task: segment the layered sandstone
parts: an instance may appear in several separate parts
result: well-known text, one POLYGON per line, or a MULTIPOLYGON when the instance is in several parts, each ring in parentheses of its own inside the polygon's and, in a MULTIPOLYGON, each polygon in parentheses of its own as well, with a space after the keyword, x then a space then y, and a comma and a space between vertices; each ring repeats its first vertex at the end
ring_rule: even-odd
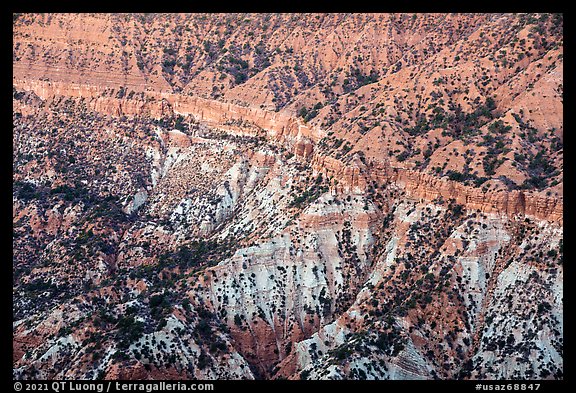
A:
POLYGON ((13 304, 13 375, 21 379, 563 379, 563 43, 562 14, 15 14, 13 24, 13 304))

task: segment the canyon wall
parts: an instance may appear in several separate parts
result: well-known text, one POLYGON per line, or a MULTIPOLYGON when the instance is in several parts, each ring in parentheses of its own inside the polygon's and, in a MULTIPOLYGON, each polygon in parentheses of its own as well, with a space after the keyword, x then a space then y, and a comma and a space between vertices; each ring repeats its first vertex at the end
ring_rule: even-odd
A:
POLYGON ((14 14, 13 26, 13 378, 22 379, 563 379, 563 14, 369 14, 14 14))
POLYGON ((311 160, 312 166, 315 170, 338 180, 336 191, 365 193, 369 178, 379 182, 391 181, 404 189, 410 197, 431 201, 441 197, 448 199, 455 199, 456 203, 464 205, 466 209, 492 213, 500 213, 507 216, 520 215, 528 215, 541 219, 559 222, 563 221, 563 206, 562 199, 537 194, 533 192, 520 190, 487 192, 448 180, 417 171, 378 165, 369 168, 357 159, 354 164, 346 164, 335 158, 314 153, 314 144, 320 140, 323 134, 321 130, 302 124, 302 121, 286 113, 271 112, 263 109, 243 106, 195 97, 190 97, 167 93, 155 93, 147 92, 144 100, 122 99, 111 97, 102 97, 102 87, 90 85, 78 85, 53 82, 14 79, 14 85, 21 89, 33 91, 41 98, 48 100, 58 96, 82 98, 89 100, 89 107, 104 114, 116 116, 136 116, 149 115, 156 118, 171 116, 176 113, 193 116, 197 120, 210 126, 225 129, 242 135, 247 132, 240 127, 232 128, 228 125, 233 121, 248 122, 262 129, 269 140, 276 143, 292 145, 295 154, 311 160))

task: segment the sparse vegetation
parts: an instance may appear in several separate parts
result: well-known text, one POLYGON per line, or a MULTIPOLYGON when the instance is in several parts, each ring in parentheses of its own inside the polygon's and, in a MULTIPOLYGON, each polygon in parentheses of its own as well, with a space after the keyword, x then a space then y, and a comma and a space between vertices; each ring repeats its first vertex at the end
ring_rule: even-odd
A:
POLYGON ((563 14, 530 13, 441 15, 437 14, 24 14, 13 14, 13 375, 15 379, 89 379, 176 376, 186 379, 383 379, 403 375, 429 379, 563 379, 562 308, 563 246, 562 220, 563 138, 563 95, 563 14), (67 36, 65 49, 53 46, 67 36))

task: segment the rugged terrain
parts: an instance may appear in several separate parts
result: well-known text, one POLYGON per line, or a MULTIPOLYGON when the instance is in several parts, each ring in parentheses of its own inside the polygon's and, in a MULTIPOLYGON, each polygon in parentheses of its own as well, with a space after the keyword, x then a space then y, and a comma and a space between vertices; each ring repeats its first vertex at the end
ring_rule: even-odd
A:
POLYGON ((563 379, 563 17, 559 14, 14 14, 13 29, 13 377, 31 379, 563 379))

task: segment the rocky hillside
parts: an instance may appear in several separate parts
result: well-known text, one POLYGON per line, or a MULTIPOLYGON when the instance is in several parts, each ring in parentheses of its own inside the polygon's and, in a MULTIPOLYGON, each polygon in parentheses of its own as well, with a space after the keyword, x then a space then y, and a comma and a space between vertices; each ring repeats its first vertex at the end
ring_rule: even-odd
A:
POLYGON ((17 14, 13 17, 13 376, 26 379, 563 379, 563 19, 559 14, 17 14))

